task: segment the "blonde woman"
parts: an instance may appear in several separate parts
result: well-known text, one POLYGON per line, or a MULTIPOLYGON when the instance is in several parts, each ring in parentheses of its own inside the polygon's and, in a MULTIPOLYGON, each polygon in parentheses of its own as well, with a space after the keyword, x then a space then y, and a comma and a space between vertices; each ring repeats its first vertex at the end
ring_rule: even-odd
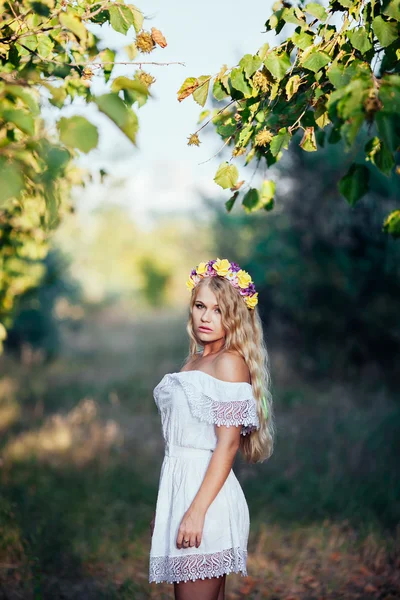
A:
POLYGON ((191 295, 187 329, 190 340, 190 352, 181 371, 166 374, 154 390, 154 397, 161 419, 166 454, 161 469, 155 515, 150 525, 152 535, 149 570, 149 583, 174 583, 175 600, 224 600, 226 574, 233 572, 247 576, 247 546, 250 523, 248 506, 242 489, 232 469, 236 453, 239 449, 248 463, 261 462, 270 457, 273 449, 274 430, 267 351, 257 307, 258 295, 250 276, 235 263, 219 258, 200 264, 192 270, 187 285, 191 295))

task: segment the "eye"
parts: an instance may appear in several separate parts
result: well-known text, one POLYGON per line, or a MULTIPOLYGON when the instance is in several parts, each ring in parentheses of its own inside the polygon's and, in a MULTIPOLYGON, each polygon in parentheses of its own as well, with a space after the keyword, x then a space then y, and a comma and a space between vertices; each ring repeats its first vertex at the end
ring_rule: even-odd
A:
POLYGON ((216 311, 218 311, 220 313, 221 312, 219 308, 217 308, 216 311))

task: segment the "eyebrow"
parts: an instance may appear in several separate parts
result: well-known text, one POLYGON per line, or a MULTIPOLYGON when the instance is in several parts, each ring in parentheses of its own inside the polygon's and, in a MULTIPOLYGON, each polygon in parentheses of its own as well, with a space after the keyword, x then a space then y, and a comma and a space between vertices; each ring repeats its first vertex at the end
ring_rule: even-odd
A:
MULTIPOLYGON (((198 299, 196 299, 196 302, 200 302, 205 305, 205 304, 202 300, 198 299)), ((220 305, 216 304, 215 303, 214 307, 217 306, 217 307, 220 305)))

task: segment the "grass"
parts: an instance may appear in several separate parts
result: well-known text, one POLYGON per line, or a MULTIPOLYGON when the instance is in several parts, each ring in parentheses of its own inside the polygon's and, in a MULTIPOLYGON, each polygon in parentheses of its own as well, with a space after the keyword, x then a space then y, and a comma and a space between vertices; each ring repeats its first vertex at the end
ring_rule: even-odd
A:
MULTIPOLYGON (((164 373, 179 369, 186 352, 185 315, 155 313, 135 318, 115 308, 87 316, 80 330, 64 330, 62 352, 50 365, 42 362, 39 355, 29 354, 22 363, 9 356, 2 358, 0 386, 1 473, 0 522, 0 596, 12 600, 113 599, 173 598, 173 588, 170 584, 148 585, 149 523, 154 509, 163 450, 159 419, 151 392, 164 373)), ((227 579, 227 597, 278 600, 332 600, 337 598, 394 599, 400 597, 400 574, 399 485, 396 475, 400 417, 395 403, 382 391, 353 390, 329 381, 313 385, 284 370, 271 348, 278 433, 275 453, 269 462, 249 466, 238 456, 234 468, 250 505, 251 523, 247 579, 233 573, 227 579)))

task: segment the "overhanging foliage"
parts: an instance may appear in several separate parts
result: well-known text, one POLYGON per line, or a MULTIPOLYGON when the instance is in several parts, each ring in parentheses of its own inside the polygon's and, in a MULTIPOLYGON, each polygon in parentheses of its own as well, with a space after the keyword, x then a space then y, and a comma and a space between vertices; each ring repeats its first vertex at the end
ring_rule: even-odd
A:
MULTIPOLYGON (((229 188, 235 193, 226 203, 227 211, 240 198, 246 212, 273 208, 275 183, 267 178, 259 191, 239 179, 239 172, 232 159, 243 155, 246 165, 255 160, 269 168, 276 163, 293 142, 293 135, 301 129, 300 147, 307 152, 315 152, 326 143, 334 144, 343 139, 348 150, 358 151, 358 135, 365 126, 370 137, 364 148, 365 163, 356 162, 350 153, 348 170, 339 183, 339 191, 352 206, 369 190, 370 168, 376 168, 389 177, 394 173, 398 176, 400 167, 396 167, 395 155, 400 145, 400 0, 331 0, 327 9, 315 2, 295 4, 279 0, 273 6, 273 13, 266 22, 266 30, 279 34, 286 24, 296 24, 295 31, 278 46, 271 48, 267 42, 254 54, 247 54, 230 70, 225 64, 218 74, 187 78, 178 92, 179 101, 191 95, 198 104, 205 106, 210 86, 215 100, 224 104, 223 109, 203 110, 199 121, 209 118, 189 139, 189 145, 199 145, 198 132, 211 122, 226 146, 233 146, 231 159, 221 164, 214 179, 223 188, 229 188)), ((394 210, 384 221, 383 229, 395 237, 400 237, 400 210, 394 210)))

